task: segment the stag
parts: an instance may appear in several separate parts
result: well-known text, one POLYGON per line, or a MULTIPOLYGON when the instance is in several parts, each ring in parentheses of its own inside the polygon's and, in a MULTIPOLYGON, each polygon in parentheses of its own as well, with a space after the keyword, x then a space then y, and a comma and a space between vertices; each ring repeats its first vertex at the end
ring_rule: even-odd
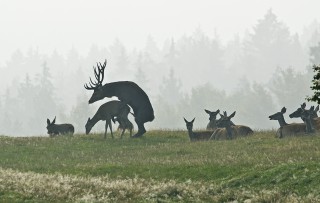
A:
POLYGON ((279 123, 280 127, 277 131, 277 135, 280 139, 281 138, 288 136, 300 135, 313 132, 312 131, 310 117, 306 117, 306 122, 310 123, 307 125, 304 123, 294 123, 288 124, 285 120, 283 114, 286 113, 286 109, 284 106, 281 110, 281 111, 269 116, 269 119, 272 120, 277 120, 279 123))
POLYGON ((146 131, 145 126, 144 128, 144 123, 154 121, 154 111, 148 96, 136 83, 129 81, 121 81, 109 83, 102 85, 104 77, 104 72, 106 65, 107 61, 105 60, 104 64, 98 63, 96 69, 94 66, 94 74, 97 81, 93 82, 91 78, 89 84, 85 84, 84 87, 88 90, 94 90, 93 94, 89 100, 89 104, 93 103, 106 97, 110 98, 115 96, 121 101, 127 104, 132 108, 134 113, 135 121, 138 127, 138 131, 133 137, 139 137, 143 135, 146 131))
POLYGON ((189 136, 190 141, 200 141, 209 140, 210 137, 212 133, 212 131, 203 131, 193 132, 193 125, 195 118, 191 121, 187 121, 184 117, 184 121, 185 121, 189 136))
MULTIPOLYGON (((106 121, 105 128, 104 138, 106 138, 108 126, 110 130, 112 138, 113 138, 112 125, 111 121, 116 117, 118 118, 116 119, 122 123, 125 123, 130 122, 127 117, 130 111, 130 110, 129 106, 125 103, 120 101, 114 100, 115 101, 110 101, 100 106, 96 113, 95 114, 90 120, 90 116, 85 126, 86 130, 86 134, 89 134, 92 128, 97 122, 101 120, 106 121)), ((122 137, 124 133, 124 128, 120 136, 122 137)))
POLYGON ((61 135, 66 134, 71 134, 71 136, 74 132, 74 126, 71 124, 55 124, 56 118, 56 116, 51 123, 49 119, 47 119, 47 130, 50 137, 61 134, 61 135))

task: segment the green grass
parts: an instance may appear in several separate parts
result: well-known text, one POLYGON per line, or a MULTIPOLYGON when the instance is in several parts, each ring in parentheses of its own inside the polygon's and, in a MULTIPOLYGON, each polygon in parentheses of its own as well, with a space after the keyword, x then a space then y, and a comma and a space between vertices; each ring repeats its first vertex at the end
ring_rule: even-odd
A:
POLYGON ((0 136, 0 166, 2 171, 0 177, 0 202, 75 202, 134 201, 143 202, 162 201, 201 202, 206 201, 221 202, 237 200, 242 201, 249 199, 253 202, 287 202, 296 201, 311 202, 320 201, 320 135, 315 135, 278 139, 274 137, 275 132, 258 132, 249 137, 225 141, 190 142, 186 131, 157 131, 150 131, 141 139, 119 138, 113 139, 109 137, 105 140, 102 135, 78 135, 52 138, 42 137, 34 137, 16 138, 0 136), (58 189, 55 184, 69 186, 62 192, 58 193, 52 192, 58 189), (55 183, 57 176, 60 182, 55 183), (51 180, 42 183, 43 179, 51 180))

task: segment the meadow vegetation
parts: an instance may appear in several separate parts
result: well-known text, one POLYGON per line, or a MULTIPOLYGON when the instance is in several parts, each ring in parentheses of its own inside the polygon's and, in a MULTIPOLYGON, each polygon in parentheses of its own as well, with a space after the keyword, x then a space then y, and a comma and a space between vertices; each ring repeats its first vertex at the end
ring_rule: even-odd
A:
POLYGON ((259 131, 248 137, 233 140, 219 141, 190 142, 186 131, 176 131, 158 130, 148 132, 145 136, 139 139, 131 139, 127 136, 122 139, 112 139, 108 136, 105 141, 102 134, 62 136, 52 138, 44 137, 12 137, 0 136, 0 201, 11 202, 230 202, 234 201, 243 202, 320 202, 320 135, 310 135, 281 139, 275 138, 275 131, 259 131))

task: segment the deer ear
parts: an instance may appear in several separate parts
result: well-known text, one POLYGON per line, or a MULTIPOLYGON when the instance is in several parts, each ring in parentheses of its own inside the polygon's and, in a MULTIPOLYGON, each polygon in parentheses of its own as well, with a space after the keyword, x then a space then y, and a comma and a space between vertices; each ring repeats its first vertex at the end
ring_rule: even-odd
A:
POLYGON ((234 111, 228 118, 230 119, 234 117, 236 113, 236 111, 234 111))
POLYGON ((195 117, 191 122, 193 123, 195 119, 195 117))
POLYGON ((281 110, 281 113, 285 114, 284 113, 286 112, 286 108, 284 106, 281 110))
POLYGON ((52 124, 55 124, 56 117, 55 115, 54 121, 53 119, 52 124))
POLYGON ((205 109, 205 112, 208 114, 212 113, 210 111, 205 109))
POLYGON ((315 109, 315 111, 319 111, 319 104, 315 109))
POLYGON ((314 111, 314 106, 311 106, 309 110, 314 111))
POLYGON ((184 120, 187 124, 189 122, 184 118, 184 120))
POLYGON ((219 108, 216 112, 216 113, 220 113, 220 112, 219 108))
POLYGON ((50 125, 50 121, 51 120, 47 119, 47 125, 50 125))

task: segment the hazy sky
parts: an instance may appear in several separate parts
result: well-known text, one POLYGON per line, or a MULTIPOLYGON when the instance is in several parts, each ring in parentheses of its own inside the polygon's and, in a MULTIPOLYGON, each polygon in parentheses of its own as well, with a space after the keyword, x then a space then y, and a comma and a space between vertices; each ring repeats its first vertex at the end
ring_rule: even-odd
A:
POLYGON ((79 50, 81 54, 86 54, 93 43, 102 46, 108 46, 117 38, 129 48, 143 48, 147 37, 151 35, 160 47, 166 38, 178 38, 185 34, 191 34, 199 26, 207 35, 212 35, 216 32, 224 42, 231 39, 237 33, 241 35, 257 23, 257 20, 262 18, 270 7, 281 21, 290 27, 291 32, 301 33, 304 26, 315 20, 320 21, 320 0, 222 0, 157 0, 55 0, 0 0, 0 64, 6 61, 17 48, 25 52, 31 47, 38 48, 39 52, 51 54, 55 50, 63 54, 70 50, 72 46, 79 50))

